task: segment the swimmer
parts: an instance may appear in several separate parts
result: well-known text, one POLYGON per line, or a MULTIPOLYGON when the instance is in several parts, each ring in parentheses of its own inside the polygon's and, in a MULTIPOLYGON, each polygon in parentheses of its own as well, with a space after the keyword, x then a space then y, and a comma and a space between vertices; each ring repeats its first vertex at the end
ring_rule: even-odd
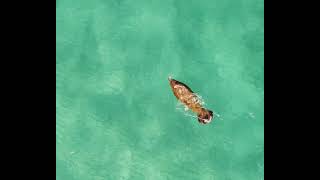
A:
POLYGON ((169 78, 168 79, 173 92, 177 99, 184 104, 187 108, 192 110, 192 111, 198 115, 198 119, 199 123, 205 124, 210 123, 213 118, 213 113, 211 110, 205 109, 202 105, 201 101, 200 101, 198 96, 186 85, 183 83, 173 79, 169 76, 169 78))

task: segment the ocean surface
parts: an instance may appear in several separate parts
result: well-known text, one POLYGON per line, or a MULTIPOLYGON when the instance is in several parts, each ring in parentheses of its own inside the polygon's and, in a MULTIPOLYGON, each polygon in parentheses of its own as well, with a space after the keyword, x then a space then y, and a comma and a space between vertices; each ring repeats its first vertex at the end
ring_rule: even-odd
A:
POLYGON ((56 180, 169 180, 173 179, 194 180, 264 180, 264 0, 89 0, 56 0, 56 164, 56 180), (168 76, 187 84, 192 90, 202 96, 208 108, 217 114, 211 123, 204 125, 198 123, 197 119, 176 108, 177 102, 169 86, 168 76))

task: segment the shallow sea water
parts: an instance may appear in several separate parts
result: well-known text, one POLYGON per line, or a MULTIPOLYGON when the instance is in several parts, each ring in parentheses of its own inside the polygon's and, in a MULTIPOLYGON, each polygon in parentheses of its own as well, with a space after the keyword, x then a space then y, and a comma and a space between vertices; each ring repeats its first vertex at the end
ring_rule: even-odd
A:
POLYGON ((262 180, 264 175, 264 4, 263 0, 192 0, 188 1, 176 0, 99 0, 85 1, 57 0, 56 33, 56 148, 56 180, 146 179, 150 180, 177 179, 226 180, 262 180), (210 124, 204 125, 198 123, 197 119, 188 116, 176 109, 177 101, 172 92, 167 79, 169 75, 176 79, 185 83, 203 98, 208 108, 219 114, 210 124))

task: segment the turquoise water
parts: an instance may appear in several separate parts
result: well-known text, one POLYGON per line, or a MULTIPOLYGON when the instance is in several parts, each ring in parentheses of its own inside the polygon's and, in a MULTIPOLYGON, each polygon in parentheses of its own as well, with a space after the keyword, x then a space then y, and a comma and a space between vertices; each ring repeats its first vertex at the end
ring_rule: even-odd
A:
POLYGON ((150 180, 172 179, 257 180, 264 179, 264 18, 264 0, 159 0, 97 0, 85 1, 57 0, 56 15, 56 68, 56 160, 57 180, 145 179, 150 180), (207 107, 220 115, 207 125, 199 124, 195 118, 189 117, 176 109, 177 102, 171 90, 167 79, 169 75, 176 79, 185 83, 204 98, 207 107))

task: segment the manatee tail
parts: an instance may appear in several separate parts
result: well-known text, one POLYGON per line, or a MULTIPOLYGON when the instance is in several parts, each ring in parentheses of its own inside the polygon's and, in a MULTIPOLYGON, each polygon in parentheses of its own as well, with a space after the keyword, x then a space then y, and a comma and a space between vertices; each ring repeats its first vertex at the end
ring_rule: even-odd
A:
POLYGON ((198 122, 204 124, 210 123, 212 121, 213 117, 213 113, 212 111, 207 109, 203 109, 202 113, 199 113, 198 116, 198 122))

